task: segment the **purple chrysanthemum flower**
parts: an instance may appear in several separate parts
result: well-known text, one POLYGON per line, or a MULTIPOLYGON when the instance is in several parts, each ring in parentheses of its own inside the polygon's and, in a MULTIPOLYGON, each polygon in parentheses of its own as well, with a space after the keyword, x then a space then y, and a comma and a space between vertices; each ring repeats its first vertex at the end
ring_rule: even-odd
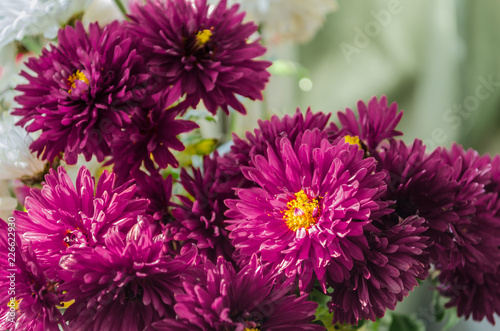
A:
POLYGON ((252 34, 258 30, 254 23, 242 23, 244 13, 237 13, 238 5, 226 8, 226 1, 222 0, 216 7, 211 9, 205 0, 186 1, 182 0, 148 0, 144 6, 138 5, 132 8, 130 30, 141 39, 151 72, 154 76, 156 91, 169 88, 178 97, 187 96, 178 108, 185 109, 191 105, 194 109, 201 99, 209 111, 215 114, 219 106, 228 114, 228 105, 243 114, 247 111, 235 95, 239 95, 252 99, 262 99, 262 92, 270 74, 265 70, 271 63, 267 61, 254 60, 265 53, 265 48, 258 43, 248 41, 252 34))
POLYGON ((109 163, 114 163, 113 171, 121 178, 128 178, 130 173, 137 171, 143 164, 149 172, 157 172, 157 167, 166 168, 169 164, 176 168, 179 164, 170 149, 181 151, 185 148, 181 141, 177 137, 177 135, 198 128, 197 124, 191 121, 176 119, 179 111, 173 110, 158 106, 162 101, 160 101, 149 111, 137 110, 132 117, 132 124, 127 126, 119 135, 116 135, 112 143, 112 158, 109 163))
POLYGON ((55 331, 60 330, 58 324, 64 325, 63 317, 56 306, 61 303, 60 292, 56 294, 55 284, 48 279, 39 264, 36 256, 29 245, 25 250, 21 246, 21 240, 14 232, 8 231, 7 223, 0 219, 0 266, 0 287, 4 292, 1 297, 0 304, 0 329, 5 330, 44 330, 55 331), (13 255, 8 255, 10 247, 14 248, 13 255), (9 243, 15 243, 12 247, 9 243))
POLYGON ((232 188, 237 187, 238 183, 221 171, 218 162, 219 156, 216 151, 212 157, 206 156, 204 160, 202 169, 192 168, 192 176, 183 168, 181 172, 180 181, 186 192, 195 199, 192 200, 184 196, 179 196, 181 203, 172 213, 176 220, 167 226, 170 237, 189 246, 195 243, 201 255, 216 263, 218 257, 222 256, 227 260, 231 260, 234 249, 228 237, 224 222, 226 218, 223 213, 227 210, 224 200, 236 197, 232 188))
POLYGON ((80 153, 89 161, 94 154, 100 162, 110 153, 110 145, 112 138, 124 124, 131 122, 130 116, 138 105, 143 106, 146 102, 145 86, 149 76, 144 60, 137 52, 140 40, 129 37, 119 22, 114 22, 101 29, 98 24, 90 24, 88 35, 81 22, 76 22, 76 29, 68 26, 60 30, 58 36, 58 45, 49 49, 43 49, 40 57, 30 59, 26 66, 33 71, 33 75, 25 71, 20 74, 30 82, 15 89, 23 93, 15 98, 22 108, 15 109, 14 114, 24 117, 16 124, 25 126, 28 132, 42 131, 40 137, 34 141, 30 147, 45 159, 51 161, 63 151, 65 161, 69 164, 75 164, 80 153))
POLYGON ((162 224, 165 224, 172 219, 170 208, 174 205, 171 203, 173 179, 170 175, 164 179, 160 173, 155 172, 148 175, 142 171, 138 170, 131 174, 135 180, 137 191, 136 193, 138 197, 148 199, 150 202, 146 213, 152 216, 154 220, 162 224))
POLYGON ((94 179, 86 167, 81 167, 74 186, 63 167, 59 167, 57 172, 51 169, 49 174, 44 178, 46 182, 42 189, 31 189, 31 195, 25 199, 26 212, 14 211, 18 231, 22 236, 23 240, 30 242, 42 266, 56 268, 62 255, 70 247, 78 247, 95 246, 103 243, 109 229, 115 226, 120 227, 126 233, 136 222, 137 216, 143 214, 148 205, 147 199, 134 199, 135 187, 127 183, 116 188, 114 184, 115 174, 104 171, 95 187, 94 179))
POLYGON ((153 325, 157 330, 184 331, 214 331, 237 330, 241 331, 264 330, 268 331, 289 330, 324 330, 324 328, 310 323, 314 318, 316 303, 306 301, 307 295, 298 297, 289 293, 292 289, 290 282, 280 285, 275 282, 272 273, 267 273, 254 256, 246 266, 240 271, 236 272, 231 264, 222 258, 218 258, 217 265, 213 265, 210 261, 194 270, 192 274, 187 276, 183 283, 185 294, 177 295, 175 309, 178 319, 167 319, 153 325))
POLYGON ((375 161, 372 157, 363 159, 363 151, 356 145, 352 145, 341 140, 333 146, 328 140, 326 132, 314 131, 306 131, 298 136, 293 145, 286 137, 276 141, 276 148, 268 147, 266 156, 258 155, 252 158, 254 166, 242 169, 246 178, 256 182, 257 187, 237 189, 238 199, 225 201, 229 208, 226 214, 231 220, 227 229, 241 259, 246 260, 256 251, 261 258, 289 277, 299 276, 299 286, 302 291, 314 283, 313 272, 325 291, 327 274, 333 281, 342 282, 352 267, 355 259, 363 259, 360 248, 352 239, 363 235, 363 227, 370 222, 370 216, 387 205, 377 200, 385 189, 384 174, 375 172, 375 161))
POLYGON ((491 181, 491 160, 489 156, 481 156, 473 149, 466 150, 461 146, 455 144, 449 149, 441 149, 441 156, 444 163, 450 165, 453 169, 452 179, 458 183, 454 196, 454 204, 452 209, 459 215, 459 219, 450 226, 454 244, 451 248, 445 251, 440 251, 440 262, 437 268, 441 270, 474 265, 475 272, 485 272, 494 273, 500 265, 500 203, 497 193, 486 192, 486 187, 491 181))
POLYGON ((455 245, 450 227, 460 219, 460 215, 453 208, 455 204, 454 199, 458 184, 453 178, 453 168, 444 163, 438 149, 431 154, 425 154, 425 147, 419 139, 407 147, 403 141, 393 140, 387 149, 380 151, 378 167, 380 171, 386 172, 387 190, 383 198, 395 202, 394 206, 395 210, 393 217, 396 216, 404 219, 413 215, 418 215, 426 220, 428 228, 425 234, 435 243, 429 248, 432 260, 436 262, 444 257, 440 252, 449 250, 455 245))
POLYGON ((484 268, 481 272, 495 270, 499 262, 499 253, 497 249, 491 250, 500 242, 495 237, 498 225, 495 214, 498 209, 495 195, 486 193, 484 188, 490 181, 490 173, 491 165, 488 157, 480 157, 474 150, 464 151, 460 146, 453 146, 451 150, 438 149, 431 154, 425 154, 425 148, 420 141, 416 140, 413 145, 407 147, 402 141, 393 141, 390 147, 380 153, 379 168, 387 173, 388 187, 385 198, 395 201, 395 214, 403 218, 413 215, 418 215, 426 219, 428 229, 425 234, 431 238, 434 243, 429 249, 433 263, 437 263, 437 269, 452 269, 464 266, 467 260, 484 268))
POLYGON ((500 267, 493 273, 484 273, 479 280, 474 279, 474 270, 469 266, 465 268, 458 268, 454 270, 449 270, 441 271, 439 278, 441 284, 439 288, 440 293, 445 296, 450 298, 445 307, 457 307, 457 312, 458 316, 464 316, 467 320, 472 314, 472 318, 477 321, 481 321, 486 317, 491 324, 495 325, 494 314, 500 315, 500 267))
POLYGON ((333 285, 332 301, 328 304, 333 315, 333 323, 347 323, 354 325, 363 319, 375 320, 384 316, 386 309, 394 309, 398 301, 402 301, 414 287, 418 285, 417 279, 425 279, 429 265, 428 254, 426 250, 429 244, 428 238, 421 234, 427 229, 424 225, 425 220, 416 216, 412 216, 391 226, 388 221, 374 221, 365 228, 365 236, 362 240, 367 240, 367 245, 362 245, 364 259, 356 261, 348 277, 342 282, 333 285))
POLYGON ((60 286, 61 290, 66 291, 65 300, 76 300, 66 311, 64 316, 72 330, 87 330, 132 331, 149 329, 151 324, 173 314, 174 294, 181 293, 181 275, 192 265, 196 257, 196 249, 192 250, 185 255, 172 259, 162 254, 162 241, 153 242, 148 226, 144 226, 137 236, 127 236, 126 240, 116 227, 110 230, 103 247, 70 248, 61 262, 62 269, 61 276, 65 282, 60 286))
POLYGON ((345 112, 338 112, 338 117, 342 125, 338 133, 340 137, 347 135, 359 137, 361 145, 365 146, 371 154, 383 140, 402 135, 402 132, 394 130, 403 116, 403 111, 397 112, 399 106, 394 102, 388 106, 387 98, 384 94, 378 101, 376 97, 371 98, 367 106, 361 99, 357 105, 359 118, 356 117, 353 111, 348 107, 345 112))

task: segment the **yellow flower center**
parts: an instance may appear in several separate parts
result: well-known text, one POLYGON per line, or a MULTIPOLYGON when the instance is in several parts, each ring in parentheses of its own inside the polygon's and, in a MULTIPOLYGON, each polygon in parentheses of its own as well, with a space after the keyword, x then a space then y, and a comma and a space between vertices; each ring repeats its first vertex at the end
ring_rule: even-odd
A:
POLYGON ((203 29, 205 30, 200 31, 196 34, 196 38, 198 46, 202 46, 206 44, 209 41, 213 34, 211 30, 207 29, 203 29))
POLYGON ((70 88, 68 91, 70 94, 72 88, 76 88, 76 81, 82 81, 88 85, 89 83, 89 81, 85 75, 79 70, 78 69, 75 73, 68 77, 67 81, 70 86, 70 88))
POLYGON ((16 311, 19 310, 19 305, 21 301, 21 299, 17 300, 18 299, 16 299, 9 301, 7 304, 7 306, 10 308, 14 308, 16 311))
POLYGON ((303 228, 307 229, 313 225, 317 223, 317 217, 319 214, 319 204, 318 199, 310 199, 303 190, 302 190, 295 194, 296 198, 292 200, 287 203, 287 207, 288 209, 283 212, 284 214, 283 218, 288 227, 293 231, 303 228))
POLYGON ((346 142, 352 145, 358 145, 360 149, 362 146, 360 140, 358 136, 353 136, 348 135, 344 136, 345 143, 346 142))
POLYGON ((246 328, 242 331, 261 331, 259 329, 255 328, 246 328))
POLYGON ((64 302, 62 302, 58 305, 56 305, 56 308, 60 309, 64 309, 67 308, 72 305, 75 301, 74 298, 73 300, 64 302))

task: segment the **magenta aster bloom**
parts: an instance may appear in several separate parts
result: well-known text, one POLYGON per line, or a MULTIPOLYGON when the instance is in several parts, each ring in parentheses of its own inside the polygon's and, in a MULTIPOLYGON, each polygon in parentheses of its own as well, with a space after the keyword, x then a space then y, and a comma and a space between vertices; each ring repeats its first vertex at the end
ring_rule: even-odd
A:
POLYGON ((371 158, 363 158, 363 151, 357 146, 341 141, 333 146, 327 139, 326 133, 316 130, 306 132, 298 136, 293 145, 287 137, 277 141, 276 151, 269 146, 266 156, 258 155, 252 158, 254 166, 243 168, 245 177, 256 182, 257 187, 237 189, 238 199, 225 201, 229 208, 226 214, 230 219, 230 236, 240 258, 245 261, 256 251, 262 259, 289 277, 298 276, 300 289, 304 290, 314 281, 313 272, 325 292, 327 272, 333 281, 342 282, 354 264, 354 259, 363 259, 361 249, 353 239, 363 235, 363 227, 370 222, 370 216, 387 205, 377 200, 385 189, 384 174, 375 172, 375 160, 371 158))
POLYGON ((412 145, 407 146, 401 141, 394 140, 388 148, 380 152, 378 166, 380 170, 387 173, 387 189, 384 199, 395 201, 395 214, 403 219, 413 215, 419 215, 427 221, 428 230, 424 233, 435 243, 429 248, 433 263, 441 260, 446 263, 446 257, 441 252, 448 251, 455 245, 450 227, 460 219, 460 213, 454 209, 456 192, 459 184, 454 180, 453 168, 444 163, 439 150, 434 151, 431 155, 425 154, 425 148, 420 140, 416 140, 412 145))
POLYGON ((439 288, 441 294, 451 299, 446 305, 448 307, 456 306, 458 316, 464 316, 467 320, 470 316, 477 321, 481 321, 486 317, 491 324, 495 325, 494 314, 500 315, 500 267, 493 273, 487 273, 482 275, 481 279, 476 280, 470 272, 474 272, 473 268, 468 267, 464 268, 459 268, 455 270, 445 270, 440 273, 439 278, 441 285, 439 288))
POLYGON ((457 182, 458 186, 454 195, 454 202, 453 209, 459 215, 459 219, 450 226, 454 244, 450 249, 440 251, 440 262, 437 269, 451 269, 474 265, 472 272, 485 272, 494 273, 500 265, 500 202, 496 193, 489 193, 485 189, 492 179, 491 160, 488 155, 481 157, 474 149, 465 150, 460 146, 454 144, 450 150, 442 149, 441 154, 444 163, 453 167, 453 180, 457 182))
POLYGON ((247 111, 235 95, 239 95, 252 99, 262 99, 262 92, 270 74, 265 70, 272 63, 254 59, 265 53, 265 48, 258 43, 249 41, 252 34, 258 30, 254 23, 242 23, 244 13, 237 13, 238 5, 226 8, 226 1, 222 0, 212 11, 205 0, 186 1, 182 0, 148 0, 144 6, 137 5, 132 8, 130 30, 141 39, 143 46, 142 50, 148 57, 148 63, 155 80, 157 90, 171 88, 178 97, 185 95, 185 99, 178 108, 185 109, 190 106, 195 108, 201 99, 209 111, 214 114, 220 106, 227 114, 229 106, 242 113, 247 111))
POLYGON ((357 105, 359 117, 357 118, 351 109, 347 108, 345 112, 338 112, 338 117, 342 125, 341 129, 338 133, 340 137, 347 135, 359 137, 362 145, 367 147, 369 152, 373 152, 382 141, 389 138, 402 135, 400 131, 394 130, 403 116, 403 111, 398 113, 398 105, 394 102, 388 106, 387 98, 384 94, 378 101, 376 97, 371 98, 367 106, 361 99, 357 105))
POLYGON ((414 144, 408 147, 402 142, 393 141, 387 150, 380 153, 381 161, 378 166, 388 173, 388 189, 385 198, 396 201, 395 213, 402 218, 417 214, 425 219, 429 228, 425 234, 433 240, 434 244, 429 249, 433 262, 437 263, 437 269, 452 269, 465 265, 467 260, 476 265, 476 270, 482 272, 495 270, 499 262, 498 242, 497 197, 484 191, 490 180, 491 165, 488 157, 481 157, 473 150, 465 151, 460 147, 454 145, 450 151, 439 149, 429 155, 425 155, 425 147, 417 139, 414 144))
POLYGON ((17 228, 23 239, 30 242, 42 265, 56 268, 62 255, 70 247, 78 247, 95 246, 103 243, 109 229, 115 226, 119 227, 126 233, 136 222, 137 216, 143 214, 149 204, 145 199, 133 199, 135 192, 135 187, 127 184, 117 187, 113 186, 115 175, 106 171, 101 175, 96 187, 94 179, 85 167, 80 168, 76 181, 76 188, 64 169, 60 167, 57 172, 51 169, 49 174, 45 178, 46 182, 42 189, 31 189, 31 195, 25 199, 26 212, 14 211, 17 228))
POLYGON ((235 272, 231 263, 219 258, 216 266, 209 261, 195 270, 192 275, 187 275, 183 283, 185 294, 177 295, 175 309, 178 319, 167 319, 154 325, 156 330, 185 331, 212 331, 239 330, 243 331, 260 330, 276 331, 281 330, 324 330, 324 328, 310 323, 314 318, 316 303, 306 301, 307 295, 298 297, 290 293, 292 283, 277 285, 271 273, 266 272, 254 256, 246 266, 239 272, 235 272))
POLYGON ((5 330, 44 330, 55 331, 60 330, 58 324, 64 325, 64 320, 56 305, 60 305, 61 299, 60 292, 56 293, 55 284, 48 279, 39 264, 36 256, 29 246, 24 251, 21 245, 21 239, 16 235, 14 246, 7 245, 15 238, 7 235, 16 232, 8 232, 7 223, 0 218, 0 260, 0 288, 5 291, 0 300, 0 329, 5 330), (11 305, 15 309, 14 319, 10 318, 11 305), (14 259, 8 253, 10 247, 14 247, 14 259), (10 288, 14 289, 15 293, 9 293, 10 288), (17 321, 12 324, 12 320, 17 321))
POLYGON ((113 228, 105 239, 104 247, 71 248, 61 262, 63 270, 61 276, 65 282, 61 286, 61 290, 66 291, 65 300, 76 300, 66 311, 64 316, 72 330, 87 330, 132 331, 149 329, 151 323, 161 320, 172 313, 174 294, 181 292, 180 276, 195 261, 196 253, 194 249, 187 254, 173 260, 162 254, 162 242, 152 242, 150 230, 146 226, 138 237, 125 239, 118 229, 113 228))
POLYGON ((237 186, 236 182, 227 181, 218 163, 219 157, 216 151, 213 157, 205 156, 202 169, 192 168, 193 176, 189 175, 186 170, 182 169, 180 178, 182 185, 188 194, 193 197, 194 201, 184 196, 178 196, 182 204, 173 210, 173 216, 177 219, 167 226, 172 238, 189 246, 193 243, 197 246, 200 254, 215 263, 218 257, 222 256, 227 260, 231 260, 234 249, 228 237, 224 222, 226 218, 223 213, 228 209, 223 202, 229 198, 234 198, 234 192, 232 188, 237 186))
POLYGON ((76 29, 68 26, 60 30, 58 36, 58 45, 49 49, 43 49, 40 58, 30 58, 26 66, 33 71, 33 75, 24 71, 20 74, 30 82, 15 89, 23 93, 15 99, 22 106, 15 110, 14 114, 24 117, 16 124, 24 126, 30 132, 41 130, 41 136, 29 147, 44 159, 51 161, 63 151, 65 161, 69 164, 75 164, 80 153, 89 160, 94 154, 100 162, 110 153, 110 144, 113 136, 119 131, 123 125, 131 122, 130 116, 138 106, 144 106, 147 94, 144 87, 149 76, 142 57, 136 53, 140 41, 132 38, 124 31, 120 23, 114 22, 101 29, 97 24, 91 24, 87 35, 81 22, 76 22, 76 29))
POLYGON ((429 245, 428 238, 421 234, 426 230, 424 219, 413 216, 395 224, 389 224, 388 219, 382 222, 374 221, 365 228, 365 236, 362 240, 367 240, 368 246, 360 245, 363 249, 364 261, 355 261, 354 266, 349 273, 349 277, 342 282, 333 285, 332 301, 328 304, 333 315, 333 323, 347 323, 354 325, 363 319, 375 320, 384 316, 386 309, 394 309, 398 301, 402 301, 414 287, 418 285, 417 279, 422 279, 426 278, 429 265, 428 254, 426 250, 429 245))
POLYGON ((184 146, 177 136, 182 133, 191 131, 199 126, 192 121, 180 120, 175 118, 180 112, 157 105, 163 103, 159 100, 157 104, 151 111, 138 110, 132 117, 132 124, 126 126, 126 129, 115 137, 112 144, 112 160, 108 163, 114 163, 114 171, 118 177, 124 178, 128 178, 130 173, 134 172, 144 165, 149 172, 157 172, 157 167, 165 169, 169 165, 177 167, 179 164, 169 149, 180 151, 184 150, 184 146))

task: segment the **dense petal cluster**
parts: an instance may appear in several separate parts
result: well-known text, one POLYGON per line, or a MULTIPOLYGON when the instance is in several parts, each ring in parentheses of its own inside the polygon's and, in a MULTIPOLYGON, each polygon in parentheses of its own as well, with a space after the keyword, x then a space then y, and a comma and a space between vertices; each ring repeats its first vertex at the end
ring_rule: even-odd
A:
POLYGON ((2 330, 42 330, 55 331, 60 330, 58 324, 64 322, 61 314, 57 307, 60 303, 62 297, 55 292, 54 284, 46 276, 37 259, 36 255, 29 246, 24 251, 21 245, 21 240, 13 231, 9 231, 7 224, 4 220, 0 219, 0 254, 1 258, 0 265, 0 288, 5 291, 0 300, 0 326, 2 330))
POLYGON ((65 292, 65 300, 75 300, 63 315, 73 330, 106 330, 126 331, 145 330, 154 322, 171 315, 175 293, 181 293, 181 276, 195 261, 197 252, 193 249, 183 256, 172 259, 162 254, 162 242, 153 242, 149 228, 145 226, 137 236, 128 236, 125 240, 118 229, 111 229, 105 240, 105 247, 71 248, 61 262, 64 272, 60 273, 64 281, 60 289, 65 292))
POLYGON ((396 224, 392 224, 388 218, 372 222, 364 231, 368 246, 362 245, 364 260, 355 262, 348 278, 342 282, 333 285, 332 301, 328 304, 333 315, 333 323, 348 323, 354 325, 363 319, 375 320, 384 316, 386 310, 395 308, 398 301, 402 301, 414 287, 418 285, 417 279, 426 279, 429 265, 428 254, 426 250, 430 243, 427 238, 421 234, 427 229, 424 225, 425 220, 416 216, 412 216, 396 224))
POLYGON ((119 226, 125 234, 136 222, 137 216, 143 214, 148 205, 147 200, 134 198, 136 188, 128 183, 118 187, 114 185, 115 175, 106 171, 101 175, 96 187, 94 179, 85 167, 80 168, 76 181, 76 187, 64 170, 61 166, 56 173, 52 168, 45 178, 46 183, 41 190, 33 188, 25 204, 26 212, 14 211, 17 228, 24 241, 30 242, 42 265, 57 268, 59 260, 69 247, 91 247, 103 244, 108 231, 114 226, 119 226))
POLYGON ((371 215, 387 205, 377 200, 385 190, 384 174, 375 172, 375 160, 371 158, 363 158, 364 152, 356 145, 352 145, 343 141, 333 145, 328 141, 326 133, 314 130, 299 135, 293 145, 286 137, 276 141, 276 148, 267 148, 267 155, 257 155, 251 159, 255 166, 243 168, 244 176, 256 183, 258 187, 244 188, 237 190, 238 199, 225 201, 229 208, 226 214, 230 219, 230 235, 241 259, 246 259, 255 252, 259 253, 262 260, 270 263, 275 268, 289 277, 299 276, 299 286, 303 291, 317 278, 325 291, 327 274, 334 281, 340 282, 344 280, 356 259, 363 259, 360 248, 353 239, 363 235, 363 227, 370 222, 371 215))
POLYGON ((394 208, 394 217, 406 218, 413 215, 419 215, 425 219, 428 227, 425 235, 430 237, 434 244, 429 249, 433 261, 438 261, 446 258, 440 252, 447 251, 454 246, 453 235, 450 229, 450 225, 456 223, 460 218, 460 214, 453 208, 455 204, 455 194, 458 184, 453 178, 453 169, 442 162, 439 149, 431 154, 425 154, 425 147, 420 140, 415 140, 414 144, 407 146, 403 141, 392 141, 389 147, 380 153, 378 166, 380 170, 387 174, 387 189, 384 199, 395 201, 394 208))
POLYGON ((402 111, 398 113, 398 106, 395 102, 388 106, 387 98, 384 94, 378 101, 376 97, 371 98, 367 106, 361 99, 357 105, 359 117, 357 118, 351 109, 347 108, 345 112, 339 112, 338 117, 342 125, 339 135, 342 136, 346 135, 357 136, 369 152, 373 152, 382 141, 389 138, 402 135, 402 132, 395 130, 396 127, 403 115, 402 111))
POLYGON ((290 293, 291 288, 290 283, 280 285, 276 283, 271 273, 266 272, 265 267, 260 265, 255 255, 241 271, 236 272, 231 264, 219 257, 216 266, 210 262, 200 266, 191 274, 186 276, 183 285, 185 293, 176 296, 177 302, 175 309, 178 319, 168 319, 153 325, 157 330, 188 331, 263 330, 323 330, 324 328, 310 323, 314 318, 316 303, 306 301, 307 295, 298 297, 290 293))
POLYGON ((329 128, 327 125, 330 118, 330 114, 319 113, 313 113, 309 107, 304 115, 298 107, 293 117, 287 114, 282 119, 275 115, 269 120, 258 120, 258 127, 253 133, 247 132, 244 139, 239 138, 237 135, 233 134, 233 144, 230 151, 226 154, 222 156, 219 162, 224 172, 231 176, 239 177, 247 185, 254 185, 242 175, 241 168, 247 166, 252 165, 252 159, 257 155, 265 155, 268 147, 274 148, 276 139, 287 138, 293 145, 297 137, 301 136, 304 131, 317 129, 323 131, 333 134, 337 129, 333 123, 329 128))
POLYGON ((16 87, 21 93, 15 100, 21 105, 13 113, 23 117, 17 124, 25 126, 28 132, 41 131, 41 136, 31 144, 31 150, 35 151, 45 159, 51 161, 63 151, 65 161, 69 164, 75 164, 79 153, 83 154, 88 161, 94 154, 100 162, 110 153, 110 144, 114 135, 127 123, 131 123, 130 117, 139 104, 144 107, 146 97, 145 88, 149 76, 142 57, 137 52, 140 41, 129 36, 117 21, 102 28, 96 23, 90 25, 88 35, 79 21, 74 28, 68 26, 58 32, 58 46, 43 49, 40 57, 30 58, 26 65, 31 73, 23 71, 21 75, 27 79, 28 83, 16 87))
POLYGON ((500 267, 495 272, 482 274, 480 279, 476 279, 477 275, 472 268, 458 268, 454 270, 446 270, 442 271, 439 277, 441 284, 439 288, 440 293, 444 296, 450 298, 446 305, 448 307, 457 307, 457 312, 458 316, 464 316, 467 320, 471 315, 474 320, 481 321, 486 317, 490 323, 495 324, 494 313, 500 315, 500 267))
POLYGON ((191 131, 199 126, 191 121, 176 119, 179 112, 178 110, 166 109, 160 105, 165 103, 159 100, 150 110, 142 109, 134 113, 131 118, 132 123, 124 128, 119 134, 115 135, 111 146, 112 154, 112 158, 110 162, 114 164, 114 172, 121 178, 127 178, 130 173, 135 173, 142 165, 151 173, 156 172, 158 167, 165 168, 169 165, 176 167, 180 164, 169 149, 180 151, 184 150, 184 146, 177 136, 182 133, 191 131))
POLYGON ((179 97, 185 95, 185 100, 178 106, 183 110, 190 106, 195 108, 202 99, 206 108, 214 115, 220 106, 227 114, 229 106, 242 113, 246 112, 245 108, 235 95, 239 95, 252 99, 262 99, 262 92, 270 74, 265 70, 271 63, 267 61, 255 60, 255 58, 264 54, 265 48, 256 41, 250 43, 249 38, 258 29, 254 23, 241 23, 245 13, 238 13, 238 5, 227 8, 224 0, 212 9, 205 0, 187 1, 183 0, 148 0, 145 5, 137 5, 132 8, 130 30, 142 40, 143 54, 148 54, 148 64, 154 77, 154 87, 159 91, 169 89, 179 97))
POLYGON ((222 172, 218 163, 219 156, 216 151, 212 157, 206 156, 204 160, 202 169, 192 168, 193 175, 189 175, 186 170, 182 168, 180 179, 182 185, 188 194, 193 197, 195 201, 183 196, 178 196, 182 204, 173 210, 173 215, 176 220, 168 225, 169 237, 188 245, 196 244, 200 254, 215 263, 220 255, 231 262, 234 249, 228 237, 228 233, 225 229, 225 218, 224 214, 227 208, 223 201, 235 197, 232 189, 237 187, 238 183, 233 179, 229 177, 222 172))
POLYGON ((486 187, 491 181, 491 161, 489 156, 481 156, 473 149, 465 150, 460 146, 454 144, 450 149, 442 149, 441 154, 444 163, 453 167, 453 174, 452 178, 458 184, 454 197, 454 208, 460 216, 459 220, 450 226, 453 236, 454 245, 449 251, 440 253, 444 256, 439 262, 439 269, 454 269, 454 268, 474 265, 476 271, 494 273, 500 265, 500 203, 498 199, 498 192, 487 192, 486 187))

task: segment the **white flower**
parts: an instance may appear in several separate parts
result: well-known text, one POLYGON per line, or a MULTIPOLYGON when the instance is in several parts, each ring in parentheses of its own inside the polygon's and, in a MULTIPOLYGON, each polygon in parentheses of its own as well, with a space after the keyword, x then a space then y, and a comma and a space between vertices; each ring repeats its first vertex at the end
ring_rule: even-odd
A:
POLYGON ((16 119, 12 116, 4 112, 0 122, 0 180, 20 178, 24 176, 33 176, 44 170, 45 162, 40 160, 33 154, 29 151, 29 145, 33 142, 33 138, 22 128, 15 125, 16 119))
MULTIPOLYGON (((261 26, 261 32, 264 40, 273 43, 288 41, 303 43, 307 42, 313 38, 319 28, 323 25, 326 15, 337 8, 337 4, 335 0, 229 0, 228 4, 240 3, 240 10, 247 12, 245 19, 247 21, 254 21, 261 26)), ((211 0, 212 3, 217 3, 219 0, 211 0)))
POLYGON ((83 11, 89 4, 91 0, 1 0, 0 25, 0 47, 1 47, 15 40, 22 40, 25 36, 38 35, 42 35, 46 38, 51 39, 57 37, 57 32, 62 24, 66 23, 72 16, 83 11))

